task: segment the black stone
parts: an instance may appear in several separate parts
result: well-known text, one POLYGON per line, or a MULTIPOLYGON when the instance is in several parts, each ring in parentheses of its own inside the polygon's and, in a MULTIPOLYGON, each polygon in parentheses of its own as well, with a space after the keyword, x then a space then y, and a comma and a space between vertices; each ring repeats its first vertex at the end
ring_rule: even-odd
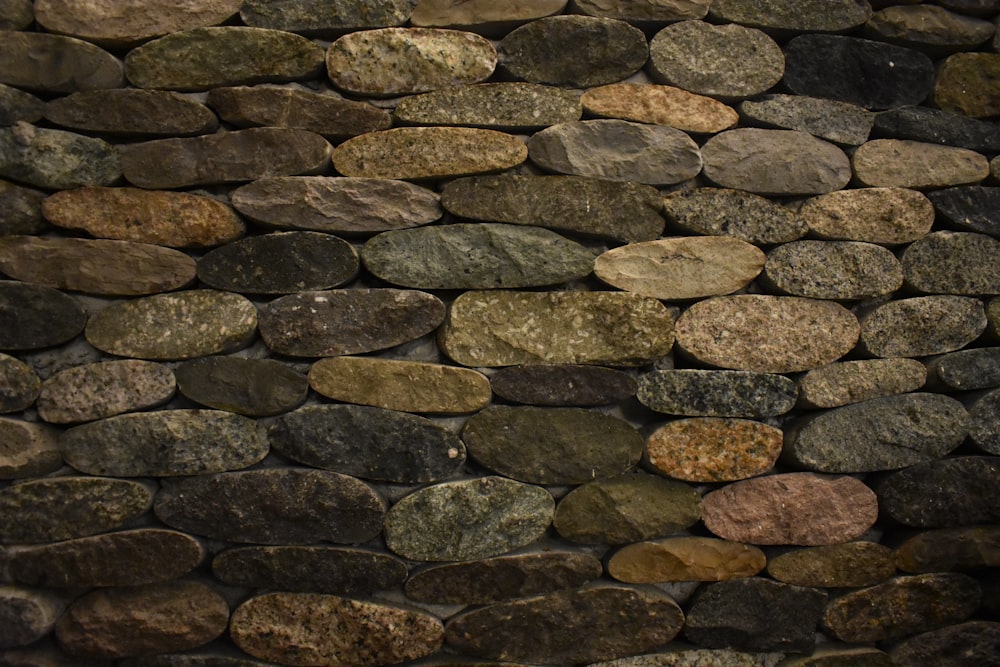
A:
POLYGON ((994 153, 1000 150, 1000 127, 993 123, 941 110, 924 107, 915 106, 888 110, 876 115, 873 130, 873 139, 879 137, 910 140, 966 148, 977 152, 994 153))
POLYGON ((926 193, 938 215, 948 222, 961 228, 1000 237, 1000 188, 981 186, 959 186, 926 193))
POLYGON ((76 300, 53 288, 13 281, 0 281, 0 341, 0 350, 27 350, 49 347, 67 342, 83 332, 87 318, 83 309, 76 300))
POLYGON ((41 212, 41 202, 47 196, 44 192, 14 184, 0 179, 0 235, 18 235, 37 234, 44 231, 48 225, 41 212))
POLYGON ((272 416, 292 410, 305 400, 309 388, 307 378, 284 364, 274 360, 247 359, 227 356, 216 356, 196 359, 182 363, 174 370, 179 391, 192 400, 206 406, 249 416, 272 416))
POLYGON ((892 474, 876 485, 875 490, 878 496, 881 514, 906 525, 923 528, 968 525, 1000 522, 1000 458, 993 456, 967 456, 922 463, 892 474))
POLYGON ((501 369, 490 376, 491 389, 499 397, 512 402, 544 406, 592 406, 609 404, 624 401, 636 393, 636 381, 632 375, 618 370, 596 366, 568 364, 556 365, 541 364, 516 366, 501 369))
POLYGON ((0 84, 0 126, 8 126, 20 121, 34 123, 42 118, 46 104, 40 99, 31 94, 10 86, 0 84))

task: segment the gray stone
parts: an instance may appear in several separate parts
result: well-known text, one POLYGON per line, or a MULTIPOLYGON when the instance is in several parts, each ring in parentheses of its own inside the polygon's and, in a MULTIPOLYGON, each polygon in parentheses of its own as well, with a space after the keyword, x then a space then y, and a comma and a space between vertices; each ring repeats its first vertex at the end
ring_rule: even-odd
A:
POLYGON ((960 186, 929 192, 928 196, 938 214, 946 221, 963 229, 1000 237, 1000 188, 976 186, 960 186))
POLYGON ((538 84, 518 82, 499 82, 465 86, 439 90, 405 98, 396 106, 393 116, 396 122, 407 125, 445 125, 478 127, 512 131, 528 131, 560 123, 579 120, 582 112, 579 95, 575 92, 538 84))
POLYGON ((137 360, 118 360, 83 365, 58 372, 47 378, 42 385, 37 404, 38 415, 47 422, 61 424, 96 420, 124 413, 152 408, 167 402, 175 395, 175 377, 169 368, 159 363, 137 360))
POLYGON ((983 155, 967 149, 914 141, 891 139, 876 139, 859 146, 852 157, 852 164, 856 180, 865 187, 900 187, 916 189, 931 189, 978 183, 989 175, 989 163, 983 155))
POLYGON ((0 479, 15 479, 36 477, 48 474, 60 468, 64 464, 58 448, 58 431, 45 425, 8 418, 0 418, 0 440, 5 444, 0 454, 0 479))
POLYGON ((971 570, 1000 566, 1000 526, 972 526, 970 527, 946 528, 921 532, 909 538, 898 547, 895 553, 895 561, 900 570, 910 573, 922 573, 942 571, 971 570))
POLYGON ((0 648, 8 648, 26 646, 41 639, 51 632, 56 622, 65 609, 66 603, 61 597, 50 592, 0 584, 0 648))
POLYGON ((993 454, 1000 454, 1000 411, 1000 391, 994 390, 979 398, 973 403, 970 409, 969 434, 972 441, 983 451, 993 454))
POLYGON ((955 351, 929 361, 927 368, 929 376, 949 390, 968 391, 1000 387, 1000 347, 988 347, 955 351))
POLYGON ((360 5, 350 0, 339 0, 332 2, 325 0, 294 0, 277 3, 266 0, 246 0, 240 8, 240 16, 247 25, 262 28, 310 34, 325 34, 331 32, 398 26, 406 22, 414 8, 415 0, 376 0, 360 5))
POLYGON ((891 294, 903 285, 904 267, 891 251, 879 245, 852 241, 831 241, 801 240, 778 246, 769 253, 761 278, 762 283, 779 293, 821 299, 848 300, 865 299, 891 294))
POLYGON ((816 408, 832 408, 877 398, 916 391, 924 386, 928 373, 923 363, 912 359, 890 358, 838 362, 809 371, 798 380, 799 403, 801 407, 816 408))
POLYGON ((656 370, 639 377, 637 398, 642 404, 654 411, 675 415, 687 416, 763 418, 784 414, 794 407, 797 396, 797 387, 791 379, 777 375, 739 371, 685 370, 656 370))
POLYGON ((697 417, 672 421, 656 429, 647 438, 645 460, 656 472, 673 478, 696 483, 711 483, 733 481, 761 475, 771 470, 782 451, 782 434, 780 429, 755 421, 740 419, 709 417, 697 417))
POLYGON ((173 92, 153 90, 124 89, 85 91, 49 101, 44 108, 45 119, 53 123, 74 130, 128 137, 137 136, 191 136, 214 132, 218 127, 218 119, 212 111, 196 101, 173 92))
POLYGON ((891 301, 877 307, 867 315, 861 317, 861 329, 860 342, 864 349, 873 356, 884 358, 903 357, 921 357, 945 353, 961 349, 974 340, 985 330, 987 323, 983 302, 976 298, 947 295, 932 295, 891 301))
POLYGON ((112 184, 122 176, 122 170, 118 153, 114 147, 103 140, 84 136, 60 130, 37 128, 29 124, 20 122, 9 128, 0 127, 0 176, 32 186, 53 190, 112 184))
POLYGON ((419 0, 410 18, 411 25, 423 27, 457 28, 496 37, 500 37, 518 26, 537 19, 560 13, 567 6, 567 0, 467 0, 458 4, 448 0, 419 0))
POLYGON ((821 139, 848 146, 859 145, 867 141, 877 116, 859 106, 848 103, 804 96, 774 94, 765 96, 759 100, 747 100, 740 103, 739 112, 744 119, 763 126, 780 129, 805 131, 821 139))
POLYGON ((29 27, 34 19, 33 4, 33 0, 12 0, 6 2, 0 11, 0 30, 21 30, 29 27))
POLYGON ((996 13, 1000 6, 998 6, 997 0, 941 0, 940 4, 950 10, 960 13, 975 16, 988 16, 996 13))
POLYGON ((894 473, 883 480, 876 486, 882 511, 887 517, 905 525, 922 528, 948 527, 1000 522, 1000 467, 995 456, 965 456, 922 463, 894 473), (934 502, 928 503, 927 498, 933 498, 934 502))
POLYGON ((786 655, 780 652, 744 652, 720 649, 672 648, 662 652, 628 657, 604 663, 595 663, 601 667, 776 667, 786 655))
POLYGON ((712 98, 694 94, 672 86, 631 83, 615 83, 590 89, 584 93, 580 100, 585 110, 591 114, 599 117, 616 118, 629 121, 667 125, 686 132, 699 133, 714 133, 728 129, 738 122, 739 116, 734 109, 712 98))
POLYGON ((908 286, 919 292, 938 294, 981 295, 1000 294, 1000 240, 988 235, 968 232, 937 231, 929 234, 911 244, 902 254, 902 266, 908 286))
POLYGON ((932 663, 941 667, 973 667, 977 665, 985 664, 994 659, 1000 649, 1000 623, 987 621, 970 621, 919 634, 901 641, 893 647, 890 654, 894 665, 916 666, 922 664, 932 663))
MULTIPOLYGON (((1000 150, 1000 129, 993 123, 931 108, 913 106, 884 111, 875 115, 874 134, 881 137, 911 140, 935 144, 954 146, 984 153, 994 153, 1000 150)), ((929 9, 940 9, 932 6, 923 6, 929 9)))
POLYGON ((918 191, 893 187, 875 187, 835 191, 806 200, 798 213, 808 226, 811 234, 823 239, 857 241, 891 246, 915 241, 930 231, 935 217, 934 207, 928 197, 918 191))
POLYGON ((70 93, 80 91, 123 87, 124 75, 122 62, 114 56, 93 44, 66 36, 37 32, 5 32, 0 49, 0 83, 30 90, 48 93, 70 93))
POLYGON ((281 362, 269 359, 247 359, 230 356, 212 356, 184 362, 175 369, 178 390, 186 397, 205 406, 253 417, 272 416, 284 413, 294 409, 305 400, 308 392, 308 382, 304 376, 281 362))
POLYGON ((944 110, 976 118, 989 118, 997 115, 1000 108, 1000 88, 996 83, 997 73, 1000 69, 1000 54, 990 53, 960 53, 947 57, 939 67, 934 85, 933 100, 934 104, 944 110))
POLYGON ((719 581, 754 576, 765 568, 766 558, 761 550, 749 545, 707 537, 676 537, 649 542, 641 542, 627 545, 613 554, 608 561, 608 574, 618 581, 641 584, 670 582, 719 581))
POLYGON ((6 413, 19 412, 28 408, 34 403, 40 390, 41 382, 34 370, 27 364, 17 358, 4 354, 0 354, 0 413, 6 413))
POLYGON ((0 179, 0 235, 37 234, 45 231, 47 224, 41 213, 41 202, 46 197, 45 193, 30 188, 26 188, 0 179))
POLYGON ((594 406, 622 402, 636 393, 636 380, 628 373, 613 369, 594 366, 566 364, 514 366, 500 369, 489 376, 493 393, 506 401, 544 406, 594 406))
POLYGON ((874 542, 856 541, 839 544, 799 549, 784 553, 769 561, 767 571, 770 576, 782 582, 797 585, 830 588, 855 588, 875 585, 887 580, 895 574, 896 568, 893 549, 874 542))
POLYGON ((45 102, 31 94, 10 86, 0 84, 0 126, 12 125, 18 122, 34 123, 42 118, 46 106, 45 102))
POLYGON ((4 314, 4 326, 0 331, 0 350, 29 350, 59 345, 70 341, 83 331, 87 321, 87 316, 78 301, 53 288, 12 281, 0 281, 0 309, 4 314))
POLYGON ((137 658, 124 659, 120 664, 124 667, 273 667, 273 663, 263 663, 248 657, 234 649, 223 649, 211 645, 199 652, 171 653, 164 653, 153 656, 148 655, 137 658))
POLYGON ((790 209, 757 195, 739 190, 704 187, 670 194, 663 199, 663 206, 669 223, 693 234, 731 236, 754 244, 767 245, 793 241, 805 235, 808 229, 805 221, 790 209))
POLYGON ((747 26, 780 32, 834 32, 845 32, 863 24, 872 16, 872 9, 867 0, 809 0, 792 4, 781 0, 713 0, 710 10, 710 16, 717 21, 737 23, 747 26))
POLYGON ((875 39, 936 52, 958 50, 972 50, 992 37, 995 30, 993 23, 989 21, 954 13, 937 5, 919 5, 886 7, 874 13, 865 26, 866 32, 875 39))

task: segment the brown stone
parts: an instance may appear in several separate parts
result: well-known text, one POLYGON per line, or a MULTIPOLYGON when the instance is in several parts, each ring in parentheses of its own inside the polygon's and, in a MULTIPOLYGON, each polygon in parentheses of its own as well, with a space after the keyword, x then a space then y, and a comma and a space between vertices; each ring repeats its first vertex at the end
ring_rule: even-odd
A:
POLYGON ((988 21, 951 12, 940 6, 919 4, 911 6, 894 6, 881 9, 872 15, 865 27, 874 38, 916 48, 923 48, 934 52, 973 49, 994 36, 994 25, 988 21))
POLYGON ((876 187, 836 191, 807 200, 798 212, 808 225, 810 233, 822 239, 858 241, 888 245, 896 245, 915 241, 930 231, 935 215, 933 204, 926 196, 915 190, 890 187, 876 187))
POLYGON ((916 635, 897 644, 891 649, 892 665, 916 666, 927 664, 934 664, 940 667, 971 667, 993 661, 1000 650, 1000 623, 987 621, 969 621, 916 635))
POLYGON ((124 82, 124 69, 121 61, 101 48, 84 41, 60 35, 36 32, 12 32, 5 32, 3 42, 0 46, 0 83, 30 90, 52 93, 69 93, 86 90, 121 88, 124 82))
POLYGON ((852 162, 855 177, 859 184, 865 187, 898 187, 923 190, 978 183, 989 175, 989 162, 983 155, 967 149, 906 140, 888 139, 875 139, 862 145, 853 153, 852 162))
POLYGON ((567 0, 468 0, 457 4, 449 0, 421 0, 414 9, 410 19, 412 25, 422 27, 456 28, 494 36, 505 34, 519 25, 544 17, 559 13, 567 6, 567 0))
POLYGON ((15 479, 37 477, 53 472, 63 465, 62 456, 58 448, 58 431, 48 426, 9 418, 0 418, 0 442, 4 443, 0 451, 0 479, 15 479))
POLYGON ((927 369, 920 361, 902 358, 891 358, 838 362, 809 371, 798 380, 800 406, 812 408, 832 408, 886 396, 902 394, 920 389, 927 379, 927 369))
POLYGON ((891 301, 880 306, 861 318, 862 326, 860 342, 871 355, 884 358, 905 357, 922 357, 954 351, 962 348, 975 339, 985 330, 987 322, 982 301, 969 297, 945 295, 933 295, 891 301))
POLYGON ((936 105, 944 110, 978 118, 992 117, 1000 114, 1000 87, 997 83, 997 75, 1000 70, 1000 54, 992 53, 960 53, 951 56, 944 60, 938 69, 933 98, 936 105))
POLYGON ((856 300, 888 295, 901 287, 904 279, 904 268, 893 253, 880 245, 851 241, 833 241, 801 240, 782 245, 769 251, 760 282, 778 293, 819 299, 856 300))
POLYGON ((749 545, 706 537, 676 537, 650 542, 640 542, 626 546, 614 553, 608 562, 608 574, 615 579, 626 583, 641 584, 686 581, 720 581, 735 578, 753 576, 765 568, 766 557, 760 549, 749 545))
POLYGON ((443 89, 405 98, 395 107, 394 118, 397 123, 408 125, 445 125, 477 127, 524 132, 560 123, 579 120, 582 112, 579 95, 575 92, 551 86, 521 82, 497 82, 443 89))
POLYGON ((873 647, 860 647, 834 642, 830 642, 816 647, 812 654, 807 656, 790 656, 781 662, 781 667, 891 667, 895 664, 888 654, 873 647))
POLYGON ((5 4, 0 12, 0 30, 20 30, 28 28, 34 20, 33 0, 12 0, 5 4))
POLYGON ((100 419, 127 412, 152 408, 167 402, 175 394, 175 382, 174 375, 169 368, 159 363, 137 360, 120 360, 83 365, 61 371, 49 377, 42 385, 37 407, 40 417, 47 422, 64 424, 100 419))
POLYGON ((18 122, 36 123, 43 117, 46 105, 43 100, 31 94, 14 87, 0 84, 0 126, 13 125, 18 122))
POLYGON ((651 2, 646 0, 574 0, 573 9, 588 15, 621 20, 640 25, 651 23, 657 25, 666 22, 704 18, 710 5, 710 0, 655 0, 651 2))
POLYGON ((662 199, 664 209, 669 222, 684 231, 700 235, 719 236, 731 236, 753 244, 768 245, 793 241, 805 235, 808 229, 804 220, 790 209, 758 195, 740 190, 710 187, 704 187, 675 192, 662 199))
POLYGON ((801 0, 795 7, 782 2, 746 0, 714 0, 710 10, 712 18, 719 21, 736 23, 786 34, 790 32, 844 32, 862 25, 873 13, 867 0, 801 0))
POLYGON ((41 386, 40 378, 29 365, 14 357, 4 354, 0 354, 0 414, 5 413, 19 412, 31 406, 37 397, 41 386))
POLYGON ((41 214, 41 202, 47 194, 32 188, 23 187, 7 181, 0 179, 0 235, 27 234, 38 234, 46 230, 48 226, 41 214))
POLYGON ((626 83, 615 83, 587 90, 580 99, 584 109, 595 116, 620 119, 629 121, 667 125, 686 132, 713 134, 730 128, 738 122, 739 114, 732 108, 712 98, 690 93, 682 89, 663 85, 626 83))
POLYGON ((75 130, 121 136, 190 136, 214 132, 218 127, 218 119, 212 111, 196 101, 173 92, 153 90, 123 89, 85 91, 49 101, 45 107, 45 118, 51 122, 75 130))
POLYGON ((794 585, 833 588, 853 588, 876 585, 892 577, 896 570, 892 549, 874 542, 857 541, 839 544, 799 549, 782 554, 770 560, 767 567, 768 575, 780 581, 794 585))
MULTIPOLYGON (((67 603, 60 596, 51 592, 0 584, 0 649, 29 645, 41 639, 51 632, 57 620, 64 610, 67 603)), ((11 662, 9 664, 19 667, 21 663, 11 662)), ((7 661, 1 653, 0 660, 7 661)))
POLYGON ((649 436, 646 445, 646 460, 657 471, 670 477, 691 482, 709 483, 739 480, 763 474, 772 469, 782 449, 782 434, 779 429, 750 420, 704 417, 677 420, 660 427, 649 436))
POLYGON ((614 369, 574 364, 543 364, 538 365, 514 366, 500 369, 489 376, 492 389, 496 395, 508 401, 536 405, 563 406, 581 406, 602 405, 624 401, 636 393, 636 380, 628 373, 614 369))
POLYGON ((319 36, 331 34, 341 34, 345 31, 403 25, 414 8, 414 0, 371 0, 361 5, 351 0, 303 0, 275 3, 268 0, 246 0, 240 10, 240 16, 247 25, 319 36))
POLYGON ((899 546, 895 553, 895 562, 901 571, 912 573, 938 572, 964 570, 978 570, 984 568, 994 568, 1000 566, 1000 526, 970 526, 969 527, 947 528, 922 532, 908 539, 899 546))
POLYGON ((184 362, 176 368, 177 385, 180 392, 189 399, 212 408, 230 411, 253 417, 278 415, 292 410, 305 400, 308 392, 308 384, 305 376, 280 361, 269 359, 248 359, 232 356, 212 356, 184 362))

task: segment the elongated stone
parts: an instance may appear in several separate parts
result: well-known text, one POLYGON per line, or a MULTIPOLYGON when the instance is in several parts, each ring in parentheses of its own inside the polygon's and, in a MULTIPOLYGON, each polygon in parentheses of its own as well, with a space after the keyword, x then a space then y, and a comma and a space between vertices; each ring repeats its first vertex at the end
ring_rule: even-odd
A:
POLYGON ((893 473, 876 486, 884 515, 904 525, 922 528, 948 527, 1000 522, 1000 469, 995 456, 965 456, 927 462, 893 473), (927 498, 934 498, 934 503, 928 503, 927 498))
POLYGON ((893 664, 906 665, 916 665, 927 662, 946 667, 981 664, 992 659, 1000 648, 1000 623, 985 621, 968 621, 919 634, 897 643, 891 650, 893 664))
POLYGON ((14 87, 0 84, 0 126, 13 125, 18 122, 35 123, 43 117, 46 105, 44 101, 33 95, 14 87))
POLYGON ((403 483, 421 483, 441 480, 455 475, 465 460, 466 447, 454 433, 430 420, 414 415, 373 407, 346 405, 313 405, 303 407, 276 420, 268 427, 268 440, 274 449, 291 459, 310 466, 332 470, 364 478, 403 483))
POLYGON ((886 7, 874 13, 866 25, 866 30, 876 39, 934 51, 943 51, 972 49, 986 41, 994 34, 994 26, 988 21, 951 12, 944 8, 932 5, 886 7))
POLYGON ((906 139, 923 142, 964 148, 982 153, 993 153, 1000 149, 1000 129, 989 121, 971 118, 954 113, 925 107, 905 107, 881 112, 875 116, 875 132, 877 136, 899 139, 906 139))
POLYGON ((53 288, 14 281, 0 281, 0 309, 4 314, 5 325, 0 331, 0 350, 27 350, 48 347, 68 342, 82 332, 87 322, 87 316, 76 300, 53 288))
POLYGON ((588 15, 621 20, 642 26, 691 19, 701 19, 706 15, 710 2, 703 0, 660 0, 653 2, 634 2, 630 0, 619 0, 608 3, 601 0, 574 0, 574 9, 588 15))
POLYGON ((529 176, 506 175, 472 177, 449 182, 443 187, 441 203, 452 214, 470 219, 545 227, 560 231, 624 242, 648 241, 658 238, 664 227, 664 220, 660 214, 661 198, 654 187, 634 183, 618 182, 575 176, 529 176))
POLYGON ((851 300, 877 297, 889 294, 903 286, 904 268, 891 251, 879 245, 850 241, 824 241, 800 240, 777 247, 769 253, 761 278, 764 283, 779 293, 821 299, 851 300))
POLYGON ((415 572, 406 582, 405 589, 407 597, 420 601, 441 604, 487 604, 549 593, 559 590, 577 588, 601 575, 602 569, 600 561, 590 555, 571 552, 546 551, 435 566, 415 572))
POLYGON ((632 366, 650 363, 668 354, 673 344, 673 322, 670 313, 661 303, 647 297, 615 292, 470 292, 462 294, 454 301, 439 335, 441 349, 457 363, 469 366, 503 366, 538 363, 578 363, 632 366))
POLYGON ((399 123, 409 125, 446 125, 478 127, 512 131, 526 131, 561 123, 579 120, 582 113, 579 94, 555 87, 523 82, 501 82, 471 85, 434 91, 403 99, 394 110, 394 119, 399 123))
POLYGON ((597 664, 603 667, 711 667, 717 664, 729 667, 774 667, 786 654, 779 652, 748 652, 718 649, 684 648, 676 647, 664 652, 632 656, 597 664))
POLYGON ((122 169, 118 151, 105 141, 60 130, 37 128, 22 121, 9 128, 0 128, 0 176, 32 186, 51 190, 110 185, 121 177, 122 169))
POLYGON ((686 132, 697 133, 714 133, 728 129, 738 122, 739 114, 732 108, 710 97, 698 95, 671 86, 629 83, 613 83, 587 90, 580 99, 585 110, 596 116, 631 121, 667 125, 686 132))
POLYGON ((860 342, 871 355, 884 358, 905 357, 921 357, 954 351, 962 348, 975 339, 985 330, 987 322, 983 304, 979 299, 969 297, 945 295, 933 295, 891 301, 878 307, 863 318, 860 342))
POLYGON ((835 191, 805 201, 799 212, 813 235, 823 239, 856 241, 889 245, 895 245, 915 241, 929 232, 934 221, 934 207, 925 195, 915 190, 890 187, 876 187, 835 191))
POLYGON ((246 359, 229 356, 214 356, 188 361, 181 364, 175 370, 178 388, 184 396, 205 406, 253 417, 278 415, 292 410, 305 400, 308 390, 308 382, 304 376, 279 361, 267 359, 246 359))
POLYGON ((372 666, 398 663, 416 659, 435 652, 442 644, 444 632, 441 622, 427 613, 412 611, 383 604, 312 593, 271 593, 250 598, 233 612, 229 635, 239 648, 254 657, 287 665, 319 665, 337 667, 349 665, 372 666), (338 628, 339 632, 329 632, 330 627, 338 628))
POLYGON ((0 639, 0 647, 6 648, 26 646, 41 639, 51 632, 56 622, 65 609, 66 603, 59 595, 48 592, 7 585, 0 585, 0 639))
POLYGON ((49 101, 45 107, 45 117, 49 121, 70 129, 121 136, 190 136, 214 132, 218 127, 218 119, 210 109, 191 99, 169 91, 124 89, 85 91, 49 101))
POLYGON ((668 414, 697 417, 733 417, 758 418, 781 415, 792 409, 796 403, 797 391, 794 381, 782 376, 742 371, 719 371, 685 369, 652 371, 639 378, 637 399, 651 410, 668 414))
POLYGON ((38 234, 46 230, 47 225, 41 213, 41 201, 47 196, 43 192, 30 188, 22 187, 13 183, 0 179, 0 235, 29 234, 38 234))
POLYGON ((35 372, 29 365, 14 357, 4 354, 0 354, 0 414, 5 413, 19 412, 31 406, 37 397, 40 390, 41 380, 35 372))
POLYGON ((995 81, 996 72, 1000 69, 1000 60, 995 53, 959 53, 948 57, 941 64, 934 85, 933 102, 941 109, 976 118, 988 118, 996 115, 1000 93, 995 81))
POLYGON ((436 297, 420 291, 385 289, 357 289, 307 292, 280 297, 262 307, 260 313, 260 333, 268 347, 281 354, 304 357, 335 356, 368 352, 391 347, 420 337, 437 328, 444 318, 445 305, 436 297))
POLYGON ((5 5, 2 14, 0 14, 0 29, 5 30, 21 30, 29 27, 34 20, 33 13, 33 4, 32 0, 15 0, 5 5))
POLYGON ((966 230, 998 236, 1000 232, 1000 188, 977 186, 960 186, 933 191, 927 195, 932 202, 937 213, 950 223, 966 230))
POLYGON ((871 6, 864 0, 838 0, 834 3, 827 0, 812 0, 798 4, 794 7, 780 1, 768 0, 757 2, 750 0, 713 0, 710 10, 711 16, 716 20, 776 31, 801 32, 843 32, 864 24, 872 15, 871 6))
POLYGON ((137 658, 131 658, 121 661, 122 667, 265 667, 270 664, 258 661, 233 650, 221 649, 211 644, 202 649, 188 652, 163 653, 153 656, 144 656, 137 658))
POLYGON ((497 370, 489 378, 494 394, 510 402, 547 406, 588 406, 615 403, 628 399, 636 393, 636 381, 630 374, 614 369, 572 364, 514 366, 497 370))
POLYGON ((256 332, 257 309, 247 298, 231 293, 212 290, 191 290, 146 297, 112 304, 92 317, 87 324, 86 333, 87 341, 96 348, 110 354, 156 360, 177 360, 235 351, 250 342, 256 332))
POLYGON ((449 0, 421 0, 413 10, 410 20, 412 25, 423 27, 434 27, 457 28, 492 36, 502 35, 523 24, 541 18, 560 13, 567 6, 567 0, 506 0, 499 3, 494 0, 470 0, 457 5, 449 0))
POLYGON ((927 370, 923 363, 911 359, 896 358, 838 362, 809 371, 798 380, 799 402, 801 406, 813 408, 833 408, 877 398, 916 391, 923 386, 927 378, 927 370))
POLYGON ((970 527, 946 528, 922 532, 908 539, 899 546, 895 553, 895 562, 901 571, 912 573, 965 570, 974 570, 1000 566, 1000 529, 996 526, 974 526, 970 527))
POLYGON ((648 437, 646 444, 646 461, 657 471, 670 477, 692 482, 724 482, 738 480, 763 474, 772 469, 782 449, 782 433, 779 429, 751 420, 697 417, 673 421, 659 428, 648 437))
POLYGON ((977 399, 972 405, 969 414, 969 434, 972 441, 983 451, 995 454, 1000 452, 1000 420, 997 410, 1000 405, 1000 392, 994 390, 977 399))
POLYGON ((966 149, 914 141, 890 139, 877 139, 861 145, 851 158, 856 180, 865 187, 901 187, 922 190, 979 183, 990 174, 987 158, 977 152, 966 149))
POLYGON ((749 545, 706 537, 676 537, 650 542, 643 542, 627 545, 615 553, 608 562, 608 574, 618 581, 636 584, 688 581, 717 581, 753 576, 765 568, 766 558, 761 550, 749 545))
POLYGON ((356 543, 367 541, 380 532, 386 504, 371 487, 355 478, 331 472, 300 468, 272 468, 249 471, 196 476, 163 483, 154 500, 154 510, 158 518, 166 524, 183 531, 229 542, 285 545, 308 544, 317 542, 356 543), (310 502, 303 504, 301 499, 307 497, 310 502))
POLYGON ((875 585, 887 580, 895 574, 896 568, 892 549, 876 542, 857 541, 839 544, 799 549, 779 555, 768 562, 767 571, 770 576, 782 582, 796 585, 829 588, 853 588, 875 585))
POLYGON ((991 236, 969 232, 938 231, 927 235, 911 244, 903 253, 901 261, 908 285, 923 293, 972 295, 1000 293, 1000 241, 991 236))
POLYGON ((8 418, 0 418, 0 437, 5 446, 0 451, 0 479, 15 479, 37 477, 55 471, 64 464, 58 448, 58 431, 45 425, 8 418))
POLYGON ((721 188, 704 187, 673 193, 663 199, 663 207, 669 222, 686 231, 708 236, 731 236, 753 244, 767 245, 793 241, 805 235, 808 229, 805 221, 791 210, 762 197, 745 191, 721 188))
POLYGON ((118 414, 151 408, 167 402, 175 393, 175 376, 166 366, 153 362, 137 360, 118 360, 83 365, 61 371, 51 376, 43 383, 38 399, 37 409, 40 417, 49 423, 70 423, 88 421, 110 417, 118 414))
POLYGON ((588 663, 622 657, 661 646, 677 635, 684 623, 684 615, 672 598, 661 591, 605 585, 573 591, 562 591, 525 599, 495 604, 453 617, 446 628, 447 643, 468 654, 492 660, 534 663, 588 663), (554 623, 561 627, 559 632, 548 631, 554 623), (592 642, 586 638, 600 636, 602 642, 592 642))
POLYGON ((850 146, 859 145, 867 141, 877 116, 857 105, 838 101, 804 96, 771 94, 760 100, 746 100, 740 103, 739 108, 741 115, 754 124, 780 129, 805 131, 819 138, 838 144, 850 146))
POLYGON ((406 22, 413 8, 413 0, 376 0, 361 6, 348 0, 329 2, 325 0, 299 0, 277 4, 263 0, 247 0, 240 8, 240 16, 247 25, 264 28, 310 34, 325 34, 330 31, 353 30, 401 25, 406 22))
POLYGON ((1000 386, 1000 348, 990 347, 964 350, 949 353, 930 361, 927 367, 929 375, 949 389, 968 391, 991 388, 1000 386))
POLYGON ((124 80, 123 64, 120 60, 97 46, 81 40, 59 35, 37 32, 21 32, 5 31, 3 43, 0 48, 0 83, 47 93, 69 93, 86 90, 117 88, 122 87, 124 80))
POLYGON ((502 554, 535 541, 546 531, 552 519, 554 501, 551 495, 542 488, 499 477, 482 477, 475 479, 431 485, 405 496, 390 509, 385 518, 384 536, 389 549, 404 558, 428 561, 456 561, 480 559, 502 554))

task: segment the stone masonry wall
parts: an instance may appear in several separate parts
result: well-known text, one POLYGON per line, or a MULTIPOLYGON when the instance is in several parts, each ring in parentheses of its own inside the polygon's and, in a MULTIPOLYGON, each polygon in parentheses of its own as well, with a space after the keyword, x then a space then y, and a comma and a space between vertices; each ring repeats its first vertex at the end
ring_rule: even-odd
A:
POLYGON ((324 665, 886 666, 1000 665, 1000 42, 1000 0, 411 0, 0 0, 0 665, 34 667, 324 665))

